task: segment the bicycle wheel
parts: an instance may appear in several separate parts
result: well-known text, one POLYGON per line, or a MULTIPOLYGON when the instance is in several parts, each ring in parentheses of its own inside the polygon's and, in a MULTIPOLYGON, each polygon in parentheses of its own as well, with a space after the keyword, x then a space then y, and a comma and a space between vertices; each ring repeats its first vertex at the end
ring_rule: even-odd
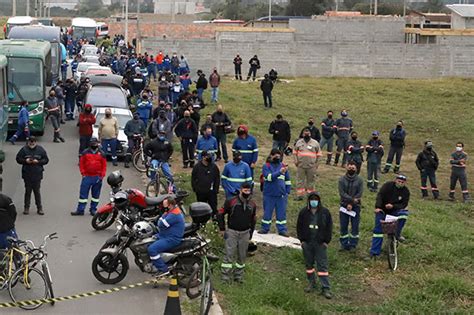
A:
POLYGON ((167 192, 167 187, 163 182, 162 180, 152 180, 147 184, 146 191, 146 195, 149 197, 156 197, 160 195, 168 193, 167 192))
POLYGON ((35 310, 43 304, 21 303, 23 301, 27 301, 44 299, 48 297, 48 290, 45 278, 42 272, 34 268, 28 269, 27 282, 24 278, 25 269, 21 268, 16 271, 9 280, 8 288, 10 296, 13 302, 16 303, 21 302, 17 305, 24 310, 35 310))
POLYGON ((186 294, 190 299, 194 299, 200 296, 202 292, 202 267, 198 265, 198 268, 194 269, 194 270, 188 279, 186 283, 186 294))
POLYGON ((203 288, 201 296, 200 313, 201 314, 205 315, 209 314, 213 299, 213 288, 211 280, 210 275, 208 275, 204 284, 203 283, 203 288))
POLYGON ((132 156, 132 163, 136 170, 142 173, 145 173, 147 169, 146 166, 146 159, 142 158, 143 156, 143 152, 140 150, 138 150, 134 152, 132 156))
MULTIPOLYGON (((42 270, 45 278, 49 293, 49 295, 48 293, 49 298, 54 299, 55 296, 54 295, 52 284, 52 278, 50 273, 49 268, 46 262, 44 262, 42 266, 42 270)), ((53 301, 49 304, 53 305, 56 303, 53 301)))
POLYGON ((397 269, 398 265, 397 246, 397 241, 395 236, 393 235, 389 235, 388 246, 388 260, 389 268, 394 271, 397 269))

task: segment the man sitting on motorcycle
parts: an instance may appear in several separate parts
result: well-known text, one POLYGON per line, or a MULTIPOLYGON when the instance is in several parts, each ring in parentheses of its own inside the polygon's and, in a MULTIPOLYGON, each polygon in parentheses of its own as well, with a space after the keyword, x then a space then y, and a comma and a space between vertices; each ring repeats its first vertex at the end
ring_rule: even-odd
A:
MULTIPOLYGON (((150 178, 155 179, 156 174, 156 170, 160 167, 164 175, 167 179, 169 183, 173 184, 174 182, 173 175, 170 167, 168 163, 169 159, 173 153, 173 147, 170 141, 167 140, 165 131, 160 130, 157 138, 146 144, 144 148, 144 152, 146 156, 151 157, 151 167, 150 178)), ((174 185, 173 190, 174 192, 174 185)))
POLYGON ((168 267, 161 257, 160 254, 169 250, 177 246, 181 243, 184 234, 185 226, 185 222, 184 217, 180 209, 177 205, 176 201, 172 196, 163 201, 163 208, 165 212, 157 221, 157 226, 160 232, 156 235, 157 240, 148 247, 148 253, 153 265, 150 271, 152 273, 159 273, 159 276, 165 276, 169 274, 168 267))

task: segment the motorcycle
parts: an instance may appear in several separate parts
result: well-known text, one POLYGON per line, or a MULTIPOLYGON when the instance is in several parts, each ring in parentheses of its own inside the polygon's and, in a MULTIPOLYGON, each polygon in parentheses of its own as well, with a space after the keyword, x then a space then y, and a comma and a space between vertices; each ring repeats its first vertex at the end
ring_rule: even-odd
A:
MULTIPOLYGON (((92 270, 93 274, 97 280, 105 284, 116 284, 125 278, 130 268, 126 253, 129 248, 134 257, 134 262, 142 272, 150 272, 152 269, 152 263, 148 254, 147 247, 156 241, 156 225, 145 220, 140 222, 135 223, 132 229, 125 225, 117 231, 116 235, 107 240, 93 260, 92 265, 92 270)), ((161 257, 168 266, 171 273, 177 277, 179 282, 183 283, 185 278, 191 276, 194 270, 200 266, 203 255, 208 255, 209 242, 198 234, 199 229, 207 223, 211 217, 212 209, 207 203, 195 202, 190 205, 189 212, 192 219, 192 224, 186 224, 184 238, 180 245, 165 253, 160 253, 161 257)))

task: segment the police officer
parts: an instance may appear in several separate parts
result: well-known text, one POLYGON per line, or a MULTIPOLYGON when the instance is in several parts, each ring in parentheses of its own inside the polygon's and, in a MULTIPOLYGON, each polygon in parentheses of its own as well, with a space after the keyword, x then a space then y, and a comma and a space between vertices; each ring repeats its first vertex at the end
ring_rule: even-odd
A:
POLYGON ((464 152, 464 145, 461 141, 456 144, 456 150, 451 155, 450 163, 452 168, 451 167, 450 187, 449 200, 454 201, 455 189, 458 180, 461 186, 464 202, 469 202, 469 195, 467 179, 466 172, 466 163, 468 158, 467 153, 464 152))
POLYGON ((415 162, 417 167, 420 172, 421 180, 421 187, 422 197, 424 198, 428 197, 427 182, 428 178, 429 178, 434 199, 439 199, 439 191, 437 187, 436 180, 436 171, 440 162, 436 153, 433 149, 433 145, 432 141, 426 141, 424 147, 423 151, 419 153, 415 162))
POLYGON ((347 142, 347 146, 345 149, 345 151, 347 155, 347 161, 352 161, 356 164, 357 168, 357 174, 359 174, 361 169, 362 161, 363 163, 363 158, 362 154, 364 150, 364 147, 360 141, 358 140, 358 136, 357 132, 353 131, 352 133, 351 131, 351 139, 347 142))
POLYGON ((380 174, 381 162, 384 152, 383 142, 379 138, 379 131, 372 131, 372 139, 368 143, 365 148, 367 152, 367 187, 371 192, 375 192, 378 190, 379 178, 380 174))
POLYGON ((239 151, 242 155, 242 160, 250 166, 251 174, 253 179, 254 174, 254 170, 258 159, 258 153, 259 151, 256 139, 255 137, 249 134, 249 128, 245 125, 240 125, 237 129, 237 136, 234 141, 232 147, 232 152, 239 151))
POLYGON ((249 183, 243 183, 241 187, 238 195, 225 201, 224 206, 220 209, 217 217, 219 228, 224 237, 226 254, 221 265, 222 271, 222 280, 226 282, 230 282, 233 272, 233 280, 242 284, 245 265, 245 261, 247 256, 249 240, 256 223, 256 203, 251 199, 252 185, 249 183), (226 230, 225 217, 227 214, 227 228, 226 230))
POLYGON ((7 239, 8 237, 17 238, 15 227, 15 223, 17 215, 16 208, 11 198, 4 194, 0 193, 0 249, 9 249, 9 243, 7 239))
POLYGON ((135 112, 132 119, 127 122, 124 128, 124 132, 128 139, 128 147, 125 159, 124 167, 129 169, 129 164, 132 159, 132 154, 134 149, 136 145, 135 141, 140 141, 144 136, 146 131, 146 127, 144 122, 140 119, 140 115, 136 112, 135 112))
POLYGON ((226 199, 229 199, 237 195, 238 195, 241 185, 246 182, 252 183, 252 177, 250 168, 248 164, 242 161, 242 153, 239 151, 233 151, 233 160, 225 165, 224 169, 221 176, 221 180, 225 193, 226 199))
POLYGON ((331 110, 327 112, 327 118, 326 118, 321 122, 322 136, 320 144, 321 151, 326 145, 327 147, 327 156, 326 165, 330 165, 332 157, 334 138, 335 131, 336 129, 336 124, 335 126, 336 121, 333 118, 333 110, 332 112, 331 110))
POLYGON ((305 195, 314 192, 314 185, 316 172, 318 165, 319 159, 321 156, 321 152, 319 144, 316 140, 311 137, 311 132, 309 128, 303 128, 303 137, 296 142, 293 153, 295 161, 295 165, 297 168, 297 181, 296 200, 303 200, 305 195))
MULTIPOLYGON (((338 139, 336 140, 337 150, 334 163, 334 166, 337 166, 340 158, 341 152, 346 149, 347 143, 349 140, 349 136, 352 131, 353 125, 352 120, 348 116, 348 112, 344 109, 341 113, 341 118, 337 119, 335 124, 336 128, 335 134, 336 133, 338 139)), ((344 168, 347 160, 347 155, 344 153, 341 166, 344 168)))
POLYGON ((297 223, 297 235, 302 247, 306 268, 306 273, 309 284, 304 290, 308 293, 317 288, 315 275, 316 271, 314 267, 316 266, 317 272, 322 288, 322 294, 328 299, 333 298, 330 290, 328 266, 327 249, 332 237, 332 230, 333 224, 331 215, 328 209, 322 205, 320 195, 313 191, 308 197, 308 201, 306 206, 302 208, 298 216, 297 223))
POLYGON ((394 157, 396 158, 396 163, 394 169, 394 173, 398 173, 400 168, 401 160, 405 144, 406 132, 403 128, 403 121, 399 120, 401 121, 397 122, 396 128, 392 129, 390 133, 390 148, 385 166, 382 172, 384 174, 389 172, 391 168, 394 157))

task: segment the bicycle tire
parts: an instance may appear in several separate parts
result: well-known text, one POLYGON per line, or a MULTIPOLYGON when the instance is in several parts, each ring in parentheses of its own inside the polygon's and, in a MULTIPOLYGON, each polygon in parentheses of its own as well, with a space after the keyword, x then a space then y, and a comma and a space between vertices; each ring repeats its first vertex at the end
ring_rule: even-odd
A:
POLYGON ((208 276, 206 276, 207 281, 204 283, 203 288, 201 295, 200 314, 203 315, 208 315, 213 301, 213 289, 212 282, 209 274, 208 276))
MULTIPOLYGON (((45 278, 49 293, 49 298, 53 299, 55 298, 53 289, 52 284, 51 274, 50 273, 49 268, 45 262, 42 266, 42 270, 45 278)), ((53 305, 56 303, 53 301, 49 304, 53 305)))
POLYGON ((389 268, 393 271, 397 270, 398 264, 397 243, 396 237, 393 235, 389 235, 388 246, 388 255, 387 253, 389 268))
POLYGON ((194 299, 199 297, 201 295, 202 291, 202 266, 199 266, 199 268, 195 268, 186 282, 186 294, 190 299, 194 299))
POLYGON ((138 150, 134 152, 132 156, 132 163, 135 169, 141 173, 145 173, 147 170, 146 164, 146 160, 142 159, 142 151, 140 150, 138 150))
MULTIPOLYGON (((19 288, 24 287, 20 279, 24 277, 24 268, 22 268, 15 271, 15 272, 9 280, 8 289, 11 298, 14 303, 17 303, 26 300, 39 300, 44 299, 48 297, 48 290, 45 278, 43 273, 39 270, 35 268, 28 269, 28 277, 30 280, 30 282, 36 282, 36 281, 43 282, 38 285, 44 288, 44 292, 33 298, 31 297, 24 298, 17 295, 19 288), (35 281, 32 281, 31 279, 33 274, 35 274, 35 281), (14 289, 17 293, 13 293, 14 289)), ((19 307, 26 310, 33 310, 38 308, 43 304, 36 304, 30 305, 18 304, 19 307)), ((31 288, 30 289, 26 288, 26 290, 30 292, 31 288)))
POLYGON ((151 197, 158 197, 159 195, 166 194, 167 192, 166 186, 162 183, 164 182, 160 180, 152 180, 147 184, 146 189, 146 196, 151 197))

